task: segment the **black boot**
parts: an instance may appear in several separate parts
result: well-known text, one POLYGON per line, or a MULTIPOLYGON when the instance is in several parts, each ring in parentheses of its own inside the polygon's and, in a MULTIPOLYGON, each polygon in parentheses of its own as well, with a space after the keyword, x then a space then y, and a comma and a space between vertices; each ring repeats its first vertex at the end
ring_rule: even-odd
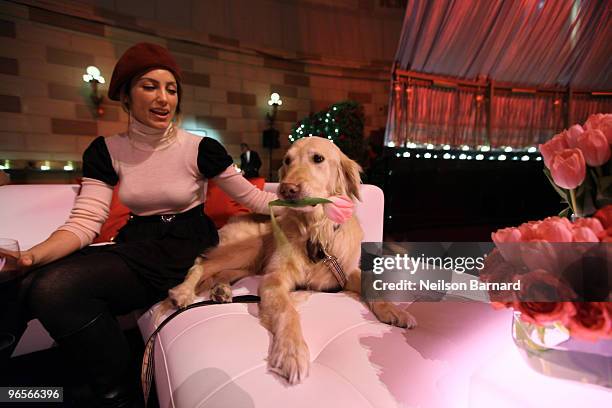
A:
POLYGON ((89 406, 102 407, 141 407, 145 405, 140 391, 139 374, 133 361, 129 345, 115 318, 108 313, 102 313, 77 331, 57 340, 64 352, 88 378, 96 400, 89 406))
POLYGON ((27 327, 27 320, 24 316, 24 312, 18 295, 16 285, 5 283, 0 285, 0 368, 2 368, 7 364, 19 341, 27 327))
POLYGON ((16 346, 17 340, 16 342, 16 337, 14 334, 6 332, 0 332, 0 360, 4 361, 8 359, 12 354, 16 346))

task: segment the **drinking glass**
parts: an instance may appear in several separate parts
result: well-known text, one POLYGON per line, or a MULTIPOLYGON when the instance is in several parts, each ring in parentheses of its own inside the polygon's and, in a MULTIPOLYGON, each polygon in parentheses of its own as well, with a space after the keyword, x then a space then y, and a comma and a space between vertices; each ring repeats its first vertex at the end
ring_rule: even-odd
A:
POLYGON ((19 244, 17 240, 6 238, 0 238, 0 283, 8 281, 15 278, 20 274, 21 270, 17 263, 20 256, 19 244))

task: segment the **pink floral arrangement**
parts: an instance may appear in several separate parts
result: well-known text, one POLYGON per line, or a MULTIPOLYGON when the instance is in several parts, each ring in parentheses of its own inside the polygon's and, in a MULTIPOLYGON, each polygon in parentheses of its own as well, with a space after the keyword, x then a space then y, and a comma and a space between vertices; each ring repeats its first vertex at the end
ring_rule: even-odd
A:
MULTIPOLYGON (((479 279, 488 282, 512 282, 521 281, 521 292, 503 291, 489 291, 493 306, 497 308, 511 308, 520 312, 522 321, 541 326, 554 323, 564 325, 573 337, 589 340, 597 340, 603 338, 612 338, 612 302, 546 301, 523 300, 537 297, 539 292, 554 292, 559 299, 569 299, 575 295, 572 285, 565 281, 561 273, 548 273, 552 270, 561 271, 573 260, 580 256, 580 245, 573 245, 571 252, 568 245, 548 245, 552 243, 595 243, 612 241, 612 205, 599 210, 593 218, 581 218, 572 223, 567 218, 551 217, 541 221, 531 221, 516 227, 502 229, 492 233, 492 238, 497 247, 487 258, 479 279)), ((588 249, 602 249, 592 245, 584 247, 588 249)), ((601 254, 601 258, 607 262, 606 254, 601 254)))
POLYGON ((578 301, 577 287, 571 278, 571 273, 563 274, 587 256, 599 262, 598 266, 588 266, 583 270, 593 274, 600 273, 607 277, 611 256, 608 243, 612 242, 612 167, 610 159, 612 139, 612 114, 597 114, 589 117, 584 126, 574 125, 540 146, 540 150, 546 167, 545 172, 557 191, 570 206, 559 215, 539 221, 530 221, 519 226, 501 229, 492 234, 492 239, 497 248, 488 256, 480 276, 481 280, 487 282, 521 282, 521 291, 489 291, 494 308, 511 308, 519 312, 522 320, 540 327, 552 324, 564 326, 572 337, 593 341, 612 338, 612 304, 608 287, 602 287, 602 292, 595 296, 605 301, 578 301), (539 301, 541 295, 552 293, 557 300, 539 301), (571 210, 574 222, 568 219, 571 210))
POLYGON ((556 135, 549 141, 539 146, 546 167, 545 172, 554 185, 556 190, 569 205, 573 213, 578 216, 592 215, 599 208, 612 203, 612 172, 610 159, 611 153, 610 144, 612 144, 612 114, 595 114, 590 116, 583 126, 576 124, 556 135))

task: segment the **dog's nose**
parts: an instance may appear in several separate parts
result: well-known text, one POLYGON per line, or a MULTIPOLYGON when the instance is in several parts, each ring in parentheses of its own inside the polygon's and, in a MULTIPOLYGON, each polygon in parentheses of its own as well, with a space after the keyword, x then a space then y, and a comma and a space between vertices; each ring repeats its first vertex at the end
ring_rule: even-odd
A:
POLYGON ((281 183, 279 187, 279 194, 283 199, 290 200, 296 200, 300 198, 301 189, 298 185, 290 183, 281 183))

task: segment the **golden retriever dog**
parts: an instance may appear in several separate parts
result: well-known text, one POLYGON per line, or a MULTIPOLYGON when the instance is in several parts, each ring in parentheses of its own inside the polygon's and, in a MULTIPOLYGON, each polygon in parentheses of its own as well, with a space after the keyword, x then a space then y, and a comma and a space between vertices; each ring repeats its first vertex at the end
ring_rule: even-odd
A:
MULTIPOLYGON (((199 285, 209 283, 213 279, 217 282, 211 290, 211 298, 231 302, 231 283, 247 275, 264 274, 259 287, 260 303, 260 321, 273 335, 268 361, 269 368, 295 385, 308 376, 310 361, 309 349, 303 338, 299 315, 292 301, 291 292, 297 289, 324 291, 342 289, 360 294, 361 284, 360 255, 363 232, 355 215, 343 224, 337 225, 325 216, 322 205, 308 207, 288 208, 277 219, 280 227, 287 237, 290 251, 277 249, 268 216, 238 216, 221 229, 219 245, 208 250, 197 259, 183 283, 169 291, 169 299, 175 306, 185 307, 194 301, 199 285), (335 256, 346 277, 346 283, 343 289, 329 267, 322 261, 321 248, 325 253, 335 256)), ((308 197, 326 197, 342 195, 359 200, 360 166, 341 152, 338 147, 326 139, 317 136, 297 140, 286 153, 280 172, 279 197, 286 200, 296 200, 308 197)), ((401 327, 415 327, 416 321, 408 312, 389 302, 370 302, 368 305, 379 321, 401 327)))

